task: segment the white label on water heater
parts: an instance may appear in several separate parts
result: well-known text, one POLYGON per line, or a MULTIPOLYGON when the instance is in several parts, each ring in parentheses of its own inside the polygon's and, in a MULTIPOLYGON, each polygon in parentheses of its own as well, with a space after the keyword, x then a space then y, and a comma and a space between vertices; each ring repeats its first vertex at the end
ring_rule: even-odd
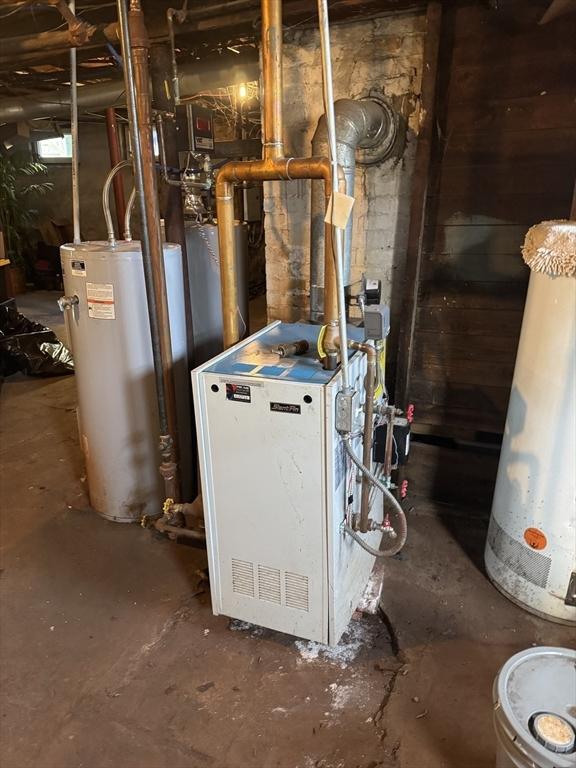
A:
POLYGON ((88 309, 88 313, 89 317, 99 319, 115 319, 115 311, 113 285, 107 284, 91 283, 87 282, 86 286, 88 309))
POLYGON ((81 260, 73 260, 71 263, 71 272, 73 276, 86 276, 86 271, 85 262, 81 260))

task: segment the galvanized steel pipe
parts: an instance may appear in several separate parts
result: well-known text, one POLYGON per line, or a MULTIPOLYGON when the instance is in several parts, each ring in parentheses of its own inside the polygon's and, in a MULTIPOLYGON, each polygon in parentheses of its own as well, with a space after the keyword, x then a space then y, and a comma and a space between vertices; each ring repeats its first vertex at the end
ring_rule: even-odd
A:
POLYGON ((130 13, 130 24, 126 0, 117 0, 122 42, 125 81, 130 120, 135 180, 141 215, 141 242, 151 335, 160 428, 160 451, 162 458, 160 470, 165 482, 166 496, 178 500, 179 492, 175 439, 176 435, 176 419, 170 331, 166 295, 164 268, 150 119, 149 81, 147 63, 147 42, 142 13, 138 0, 131 0, 130 13))

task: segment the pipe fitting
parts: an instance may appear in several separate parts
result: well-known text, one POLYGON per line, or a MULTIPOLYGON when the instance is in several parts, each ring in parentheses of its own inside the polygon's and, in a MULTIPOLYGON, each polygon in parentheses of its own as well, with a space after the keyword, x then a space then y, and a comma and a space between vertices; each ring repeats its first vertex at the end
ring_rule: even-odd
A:
POLYGON ((76 294, 71 296, 63 296, 59 298, 57 302, 61 313, 68 309, 70 309, 79 304, 79 298, 76 294))
POLYGON ((129 11, 128 17, 130 29, 131 45, 133 49, 149 49, 150 45, 149 39, 140 2, 140 0, 130 0, 129 11))

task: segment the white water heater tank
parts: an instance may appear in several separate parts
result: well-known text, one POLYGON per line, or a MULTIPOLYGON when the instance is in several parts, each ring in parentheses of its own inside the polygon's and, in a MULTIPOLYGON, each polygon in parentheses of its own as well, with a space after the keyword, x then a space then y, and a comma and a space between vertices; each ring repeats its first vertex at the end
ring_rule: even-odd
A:
MULTIPOLYGON (((162 509, 162 485, 159 469, 158 437, 159 433, 153 361, 142 257, 139 242, 120 242, 112 246, 105 242, 87 242, 61 246, 61 258, 67 306, 64 313, 75 363, 80 441, 85 460, 90 504, 104 518, 118 522, 136 522, 145 514, 156 514, 162 509)), ((184 439, 190 423, 189 384, 186 356, 186 336, 181 251, 178 245, 164 244, 164 260, 169 308, 178 415, 184 439)), ((187 441, 182 439, 181 452, 186 451, 187 441)), ((182 455, 182 466, 191 459, 182 455)))
POLYGON ((486 571, 496 586, 514 602, 539 615, 565 623, 576 623, 576 222, 544 222, 529 230, 523 251, 524 259, 532 269, 524 313, 485 553, 486 571))

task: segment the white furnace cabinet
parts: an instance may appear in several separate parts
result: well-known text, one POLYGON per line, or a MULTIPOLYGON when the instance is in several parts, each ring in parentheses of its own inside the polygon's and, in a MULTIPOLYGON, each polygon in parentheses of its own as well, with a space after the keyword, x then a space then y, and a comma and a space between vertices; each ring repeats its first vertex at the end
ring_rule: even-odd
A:
MULTIPOLYGON (((303 638, 331 644, 337 643, 358 604, 371 573, 375 559, 342 532, 345 514, 359 509, 360 490, 334 425, 335 397, 340 388, 340 374, 324 370, 315 359, 318 326, 275 323, 193 371, 193 380, 213 611, 303 638), (282 359, 274 350, 277 344, 306 339, 311 350, 303 356, 282 359)), ((366 362, 362 354, 351 355, 351 380, 361 392, 366 362)), ((382 505, 378 498, 371 517, 382 520, 382 505)), ((370 533, 365 539, 373 546, 379 546, 379 533, 370 533)), ((360 428, 362 403, 358 403, 357 420, 360 428)), ((351 336, 359 338, 358 329, 350 329, 351 336)))

